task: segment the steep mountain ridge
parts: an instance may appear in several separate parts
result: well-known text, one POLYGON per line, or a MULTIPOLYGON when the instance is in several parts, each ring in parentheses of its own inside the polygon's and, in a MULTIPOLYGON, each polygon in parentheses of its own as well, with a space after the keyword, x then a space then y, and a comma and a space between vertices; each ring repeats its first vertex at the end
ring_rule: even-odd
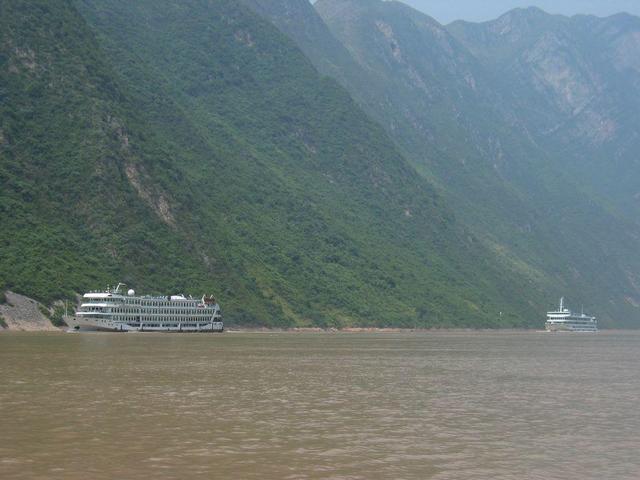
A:
MULTIPOLYGON (((314 6, 335 37, 342 42, 361 71, 361 78, 351 83, 337 77, 370 114, 380 122, 420 172, 437 184, 456 212, 495 253, 551 298, 560 290, 574 298, 591 299, 591 308, 607 321, 619 320, 629 325, 635 323, 639 293, 635 278, 638 266, 633 253, 637 247, 638 229, 608 202, 566 170, 558 160, 559 146, 540 141, 530 132, 532 119, 522 115, 506 80, 500 81, 484 63, 481 55, 434 20, 398 2, 319 0, 314 6)), ((548 21, 555 25, 556 38, 563 38, 563 31, 571 21, 561 16, 551 16, 538 9, 523 9, 510 12, 494 28, 514 35, 514 45, 526 45, 532 34, 548 21)), ((277 15, 269 15, 270 19, 285 33, 290 34, 287 24, 280 22, 277 15)), ((505 64, 509 64, 510 43, 496 42, 504 51, 505 64)), ((314 57, 314 52, 306 52, 319 70, 325 61, 314 57)), ((323 43, 317 36, 313 41, 323 43)))
POLYGON ((568 174, 613 203, 633 221, 637 223, 640 205, 637 199, 638 189, 635 180, 638 174, 637 152, 640 145, 640 102, 639 98, 640 18, 625 14, 602 18, 590 16, 561 17, 548 15, 543 12, 515 11, 492 22, 474 25, 458 21, 447 28, 475 54, 489 72, 493 72, 493 80, 508 96, 520 120, 538 143, 550 146, 546 150, 559 153, 557 162, 568 174), (524 28, 522 21, 532 24, 531 28, 524 28))
POLYGON ((381 128, 367 118, 344 90, 331 79, 321 78, 294 44, 269 24, 234 1, 199 2, 89 0, 2 3, 1 99, 3 144, 0 159, 2 231, 0 235, 0 285, 47 302, 121 279, 143 291, 217 292, 230 323, 288 326, 295 325, 500 326, 532 324, 531 305, 514 294, 527 284, 492 261, 492 256, 457 220, 434 189, 411 168, 381 128))
POLYGON ((309 59, 320 59, 323 63, 316 66, 319 71, 334 78, 338 78, 342 84, 348 76, 352 81, 357 77, 356 66, 351 60, 350 55, 344 47, 336 38, 332 36, 328 28, 320 17, 316 15, 310 2, 306 0, 295 0, 284 2, 277 0, 241 0, 245 5, 257 13, 273 22, 277 22, 296 43, 309 59), (321 42, 314 41, 321 38, 321 42))

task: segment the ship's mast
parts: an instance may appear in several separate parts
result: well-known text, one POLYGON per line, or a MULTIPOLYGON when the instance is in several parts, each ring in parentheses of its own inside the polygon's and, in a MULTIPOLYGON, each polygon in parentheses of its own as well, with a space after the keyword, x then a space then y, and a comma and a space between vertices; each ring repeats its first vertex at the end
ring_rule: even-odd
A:
POLYGON ((563 307, 564 303, 564 297, 561 297, 560 302, 560 304, 559 311, 562 312, 564 311, 563 307))

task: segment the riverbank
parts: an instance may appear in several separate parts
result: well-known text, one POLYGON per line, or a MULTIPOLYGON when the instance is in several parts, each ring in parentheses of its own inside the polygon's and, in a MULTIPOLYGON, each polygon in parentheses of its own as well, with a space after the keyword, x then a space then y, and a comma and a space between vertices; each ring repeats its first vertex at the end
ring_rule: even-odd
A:
MULTIPOLYGON (((48 315, 51 311, 35 300, 8 290, 5 294, 5 303, 0 304, 0 332, 14 331, 33 332, 47 331, 54 332, 66 331, 67 327, 57 327, 53 325, 48 315)), ((275 328, 249 326, 227 325, 224 330, 229 333, 391 333, 424 332, 432 333, 437 332, 459 332, 463 333, 474 332, 535 332, 540 331, 535 329, 498 329, 476 328, 437 328, 355 327, 333 328, 307 327, 275 328)))
POLYGON ((45 314, 48 310, 37 301, 25 296, 10 291, 4 292, 5 302, 0 305, 0 315, 2 327, 0 331, 59 331, 60 329, 54 326, 45 314))
MULTIPOLYGON (((408 333, 519 333, 544 333, 544 330, 528 329, 486 329, 464 328, 432 328, 428 329, 412 328, 376 328, 366 327, 330 328, 326 329, 315 327, 280 328, 254 327, 244 327, 234 326, 225 328, 224 334, 273 334, 277 333, 292 334, 307 334, 311 333, 324 334, 360 334, 364 333, 379 334, 408 333)), ((7 326, 0 329, 0 333, 23 332, 50 332, 67 333, 68 327, 59 327, 44 325, 38 322, 10 319, 7 326)), ((155 333, 165 335, 167 332, 146 332, 147 335, 155 333)), ((110 333, 108 332, 96 332, 100 333, 110 333)), ((121 332, 112 332, 119 334, 121 332)))
POLYGON ((435 333, 439 332, 458 333, 485 332, 538 332, 541 330, 531 329, 493 329, 471 328, 391 328, 361 327, 329 328, 325 329, 317 327, 272 328, 244 327, 225 327, 225 333, 330 333, 408 333, 412 332, 421 333, 435 333))

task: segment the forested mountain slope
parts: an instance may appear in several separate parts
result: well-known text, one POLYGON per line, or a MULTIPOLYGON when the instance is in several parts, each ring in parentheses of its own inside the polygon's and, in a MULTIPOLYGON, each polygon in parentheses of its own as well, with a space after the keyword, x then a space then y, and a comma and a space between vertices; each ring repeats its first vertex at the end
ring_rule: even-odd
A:
POLYGON ((191 282, 190 272, 204 273, 199 260, 186 252, 195 247, 176 225, 181 213, 172 193, 154 176, 156 171, 167 172, 171 161, 170 154, 160 149, 154 134, 143 127, 143 122, 117 81, 97 42, 78 13, 67 1, 3 2, 0 6, 0 122, 0 219, 0 284, 47 302, 92 287, 101 287, 118 278, 128 281, 135 279, 143 286, 157 285, 160 289, 176 281, 176 288, 191 282), (177 281, 173 271, 180 271, 184 277, 177 281))
POLYGON ((499 261, 459 223, 441 197, 409 165, 382 129, 369 119, 334 81, 320 76, 292 41, 238 2, 77 0, 2 2, 0 67, 2 110, 0 172, 1 183, 0 284, 46 302, 121 280, 141 291, 217 292, 230 323, 288 325, 498 326, 536 324, 540 290, 499 261), (516 294, 531 286, 528 298, 516 294))
MULTIPOLYGON (((561 291, 576 302, 584 302, 604 320, 603 324, 637 325, 640 294, 638 287, 638 230, 633 219, 589 185, 584 185, 564 164, 565 150, 553 142, 540 140, 531 131, 530 118, 513 99, 508 84, 521 81, 511 78, 499 83, 483 58, 455 35, 432 19, 398 2, 347 0, 319 0, 314 7, 330 28, 329 37, 319 27, 306 32, 310 38, 299 40, 305 34, 294 26, 313 22, 307 17, 318 16, 311 8, 285 8, 282 3, 297 4, 297 0, 279 2, 279 10, 273 9, 268 1, 252 0, 262 5, 257 11, 266 16, 300 45, 324 74, 334 74, 323 66, 333 62, 319 57, 319 51, 307 48, 309 44, 332 44, 337 38, 349 52, 353 64, 348 71, 359 71, 359 77, 335 76, 387 131, 419 172, 436 184, 456 213, 481 239, 483 243, 551 299, 561 291), (286 23, 279 13, 287 10, 286 23), (295 22, 291 16, 302 16, 295 22)), ((540 12, 534 9, 522 12, 536 17, 540 12)), ((330 56, 335 48, 321 53, 330 56)))

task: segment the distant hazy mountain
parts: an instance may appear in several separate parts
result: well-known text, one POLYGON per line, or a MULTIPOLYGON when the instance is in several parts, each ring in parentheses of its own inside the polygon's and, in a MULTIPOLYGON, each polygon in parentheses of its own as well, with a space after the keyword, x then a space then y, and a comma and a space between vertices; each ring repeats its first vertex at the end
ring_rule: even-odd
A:
POLYGON ((456 20, 464 20, 477 22, 492 20, 510 10, 520 7, 528 7, 534 5, 551 13, 569 16, 580 14, 589 14, 603 17, 624 12, 640 16, 640 3, 635 0, 499 0, 482 1, 474 0, 406 0, 406 3, 421 11, 433 16, 443 23, 449 23, 456 20))
POLYGON ((629 214, 633 222, 640 220, 640 65, 640 18, 624 14, 603 18, 580 16, 570 18, 549 15, 538 9, 514 10, 492 22, 477 24, 456 22, 448 28, 474 55, 490 75, 496 87, 502 91, 520 119, 537 142, 556 156, 558 161, 570 176, 629 214))
MULTIPOLYGON (((295 39, 319 70, 338 79, 392 137, 422 175, 436 183, 458 215, 504 263, 528 282, 532 289, 522 294, 534 303, 539 291, 551 300, 561 292, 589 305, 603 319, 627 325, 638 323, 640 305, 637 215, 627 205, 635 184, 634 134, 614 136, 607 128, 607 119, 616 111, 616 125, 624 125, 625 131, 633 131, 636 98, 625 98, 635 86, 635 17, 619 16, 604 20, 591 17, 568 18, 548 15, 538 9, 516 10, 494 22, 478 25, 466 23, 444 27, 435 20, 400 3, 357 0, 319 0, 314 7, 330 29, 330 35, 321 28, 306 32, 294 26, 318 21, 310 8, 292 9, 286 21, 265 2, 254 0, 280 29, 295 39), (347 68, 357 76, 334 75, 330 68, 332 50, 316 51, 307 46, 335 44, 335 38, 349 51, 352 65, 347 68), (576 70, 567 69, 551 46, 560 43, 571 49, 563 52, 576 70), (589 24, 594 29, 601 53, 587 58, 594 41, 587 33, 589 24), (595 79, 596 73, 610 80, 592 85, 586 79, 595 79), (621 192, 608 189, 618 182, 627 182, 621 192), (582 35, 576 32, 576 24, 583 25, 582 35), (602 164, 604 157, 616 164, 602 164)), ((278 2, 282 8, 296 0, 278 2)))

